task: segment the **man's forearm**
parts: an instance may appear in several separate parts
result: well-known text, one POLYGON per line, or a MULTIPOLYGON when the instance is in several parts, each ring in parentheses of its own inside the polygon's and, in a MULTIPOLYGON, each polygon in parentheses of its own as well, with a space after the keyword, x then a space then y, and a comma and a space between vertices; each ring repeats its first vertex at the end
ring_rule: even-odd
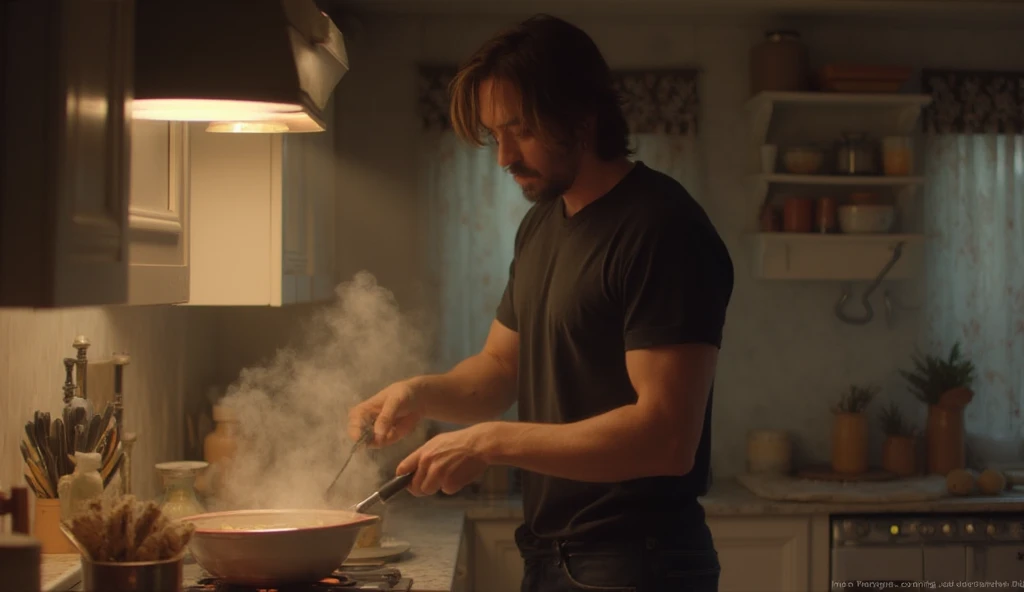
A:
POLYGON ((614 482, 658 475, 681 475, 690 471, 694 461, 694 453, 663 418, 654 418, 636 405, 628 405, 591 418, 568 424, 544 424, 513 422, 495 422, 487 425, 487 441, 482 443, 486 460, 491 464, 506 465, 565 479, 588 482, 614 482))
POLYGON ((451 423, 468 424, 494 419, 507 410, 514 400, 515 377, 501 363, 488 353, 482 352, 466 359, 444 374, 428 375, 415 378, 413 382, 416 394, 424 403, 427 417, 451 423))

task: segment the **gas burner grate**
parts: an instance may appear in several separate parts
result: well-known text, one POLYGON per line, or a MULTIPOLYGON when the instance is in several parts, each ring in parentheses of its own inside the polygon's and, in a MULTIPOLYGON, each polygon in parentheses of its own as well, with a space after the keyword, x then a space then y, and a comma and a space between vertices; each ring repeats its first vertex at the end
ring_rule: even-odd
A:
POLYGON ((197 585, 184 588, 185 592, 336 592, 348 592, 358 585, 357 581, 346 575, 337 573, 316 583, 304 584, 297 584, 272 588, 266 588, 233 584, 222 582, 217 578, 211 577, 200 579, 197 585))
POLYGON ((411 582, 402 578, 399 570, 393 568, 375 570, 361 570, 355 571, 337 570, 329 577, 315 583, 297 584, 269 588, 225 583, 217 577, 206 577, 199 579, 196 585, 184 587, 183 592, 349 592, 360 589, 407 590, 411 582))

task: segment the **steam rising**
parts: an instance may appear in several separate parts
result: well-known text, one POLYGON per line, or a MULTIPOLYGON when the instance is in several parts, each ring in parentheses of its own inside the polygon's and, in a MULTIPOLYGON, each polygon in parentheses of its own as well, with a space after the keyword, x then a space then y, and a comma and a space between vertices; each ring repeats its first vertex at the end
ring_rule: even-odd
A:
POLYGON ((371 273, 359 272, 351 281, 338 286, 336 302, 317 313, 305 331, 306 339, 299 347, 281 349, 267 366, 244 369, 221 402, 239 418, 238 449, 228 471, 222 475, 218 498, 210 504, 218 509, 253 508, 305 508, 346 507, 368 496, 392 474, 388 470, 423 441, 423 426, 403 442, 382 451, 358 451, 335 487, 332 502, 326 503, 324 494, 353 445, 346 435, 348 410, 393 381, 426 371, 427 348, 425 336, 410 319, 400 313, 392 293, 378 285, 371 273))

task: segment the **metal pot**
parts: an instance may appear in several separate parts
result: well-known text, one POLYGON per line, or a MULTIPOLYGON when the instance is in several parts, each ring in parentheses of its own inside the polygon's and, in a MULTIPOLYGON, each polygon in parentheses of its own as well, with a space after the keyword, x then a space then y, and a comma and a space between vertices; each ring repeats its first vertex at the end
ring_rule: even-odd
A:
POLYGON ((184 555, 172 559, 148 562, 94 562, 83 556, 81 560, 84 588, 86 592, 179 592, 183 585, 182 569, 184 555))
POLYGON ((876 146, 868 140, 866 134, 860 133, 844 133, 837 146, 836 153, 837 153, 836 172, 840 174, 857 175, 872 175, 878 173, 878 156, 876 146))

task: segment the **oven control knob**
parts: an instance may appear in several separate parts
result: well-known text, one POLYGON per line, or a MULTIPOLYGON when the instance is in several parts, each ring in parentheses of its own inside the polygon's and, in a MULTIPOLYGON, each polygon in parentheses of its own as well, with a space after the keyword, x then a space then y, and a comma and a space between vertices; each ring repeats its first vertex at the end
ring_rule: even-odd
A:
POLYGON ((985 528, 985 533, 990 536, 994 536, 997 532, 997 529, 995 524, 994 524, 989 523, 985 528))
POLYGON ((972 523, 967 523, 964 529, 967 534, 974 534, 975 530, 974 524, 972 523))
POLYGON ((952 525, 948 523, 944 523, 942 526, 942 530, 943 534, 948 535, 952 533, 954 529, 953 529, 952 525))

